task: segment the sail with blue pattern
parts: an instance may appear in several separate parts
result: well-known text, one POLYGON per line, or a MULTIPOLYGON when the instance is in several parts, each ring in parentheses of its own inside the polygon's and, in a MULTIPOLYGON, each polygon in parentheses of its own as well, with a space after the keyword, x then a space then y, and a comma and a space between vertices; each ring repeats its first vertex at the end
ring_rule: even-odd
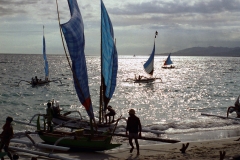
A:
MULTIPOLYGON (((45 65, 44 64, 45 74, 45 79, 49 77, 49 71, 48 62, 46 54, 46 50, 45 37, 43 33, 43 57, 45 65)), ((43 25, 43 29, 44 31, 44 27, 43 25)))
POLYGON ((84 24, 83 23, 82 17, 76 0, 68 0, 69 7, 71 15, 71 18, 67 23, 61 24, 61 28, 65 38, 65 40, 67 44, 72 63, 72 68, 74 83, 75 89, 77 93, 79 99, 81 103, 85 108, 90 118, 94 118, 94 115, 90 95, 88 82, 88 78, 86 62, 84 51, 85 47, 84 24))
POLYGON ((101 54, 102 60, 102 65, 101 63, 102 71, 102 76, 104 84, 103 88, 104 100, 104 110, 105 110, 109 102, 112 97, 115 90, 117 78, 118 64, 118 56, 116 47, 114 41, 114 33, 112 23, 109 16, 104 4, 102 0, 101 1, 101 42, 102 56, 101 54))

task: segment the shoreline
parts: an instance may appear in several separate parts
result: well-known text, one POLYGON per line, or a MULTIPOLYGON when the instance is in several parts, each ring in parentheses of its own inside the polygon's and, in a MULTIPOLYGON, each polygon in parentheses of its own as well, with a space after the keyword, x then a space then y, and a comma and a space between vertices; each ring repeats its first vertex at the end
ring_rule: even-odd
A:
MULTIPOLYGON (((215 140, 192 141, 188 142, 189 144, 188 148, 187 148, 185 154, 180 151, 184 143, 185 146, 187 142, 182 142, 171 144, 167 143, 157 144, 144 145, 140 145, 140 155, 138 156, 135 148, 132 153, 129 153, 130 147, 128 144, 124 144, 124 147, 120 147, 111 150, 99 152, 58 152, 54 151, 53 153, 63 157, 79 160, 79 159, 84 160, 97 160, 101 159, 108 160, 112 160, 116 159, 121 160, 131 159, 148 160, 156 159, 167 160, 173 159, 182 160, 196 160, 194 159, 203 160, 215 160, 213 159, 219 160, 220 156, 220 152, 226 151, 225 160, 229 159, 234 160, 236 156, 240 158, 240 154, 238 148, 240 148, 240 141, 236 141, 240 137, 230 137, 232 138, 227 138, 215 140)), ((54 159, 30 154, 21 152, 16 152, 21 157, 18 159, 31 159, 31 157, 35 157, 39 160, 44 160, 48 159, 50 160, 54 159)), ((51 153, 51 150, 44 150, 41 152, 51 153)), ((135 142, 134 145, 135 147, 135 142)))

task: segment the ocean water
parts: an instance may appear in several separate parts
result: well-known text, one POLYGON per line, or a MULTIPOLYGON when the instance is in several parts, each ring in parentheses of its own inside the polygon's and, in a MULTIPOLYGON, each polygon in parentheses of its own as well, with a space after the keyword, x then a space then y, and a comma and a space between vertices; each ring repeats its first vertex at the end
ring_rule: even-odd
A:
MULTIPOLYGON (((166 56, 155 56, 155 66, 154 77, 162 78, 162 81, 158 80, 152 83, 144 83, 140 84, 131 82, 125 82, 129 78, 134 78, 135 74, 140 75, 148 76, 143 69, 143 64, 148 58, 148 56, 119 56, 119 65, 116 89, 110 103, 117 112, 117 116, 128 117, 128 110, 132 108, 136 109, 136 115, 140 118, 143 128, 166 132, 160 137, 187 140, 201 140, 210 138, 213 139, 235 136, 240 136, 240 121, 224 119, 202 116, 201 113, 207 113, 225 116, 226 112, 228 106, 233 105, 237 97, 240 93, 240 57, 188 57, 172 56, 171 58, 176 68, 174 69, 161 69, 166 56)), ((1 108, 0 117, 0 125, 3 125, 7 116, 11 116, 15 119, 27 122, 37 113, 45 113, 46 105, 47 101, 53 99, 59 101, 61 107, 64 111, 77 110, 87 117, 84 107, 80 104, 73 86, 72 74, 67 62, 65 55, 47 55, 49 64, 50 79, 56 81, 44 86, 33 87, 25 81, 30 81, 32 77, 44 78, 44 65, 42 55, 14 54, 0 54, 0 102, 1 108)), ((90 91, 95 116, 98 116, 100 77, 100 56, 86 56, 90 91)), ((15 132, 35 129, 21 124, 14 123, 14 128, 15 132)), ((155 136, 150 133, 143 133, 147 136, 155 136)), ((231 113, 230 117, 236 117, 236 113, 231 113)), ((120 121, 120 125, 125 125, 125 121, 120 121)))

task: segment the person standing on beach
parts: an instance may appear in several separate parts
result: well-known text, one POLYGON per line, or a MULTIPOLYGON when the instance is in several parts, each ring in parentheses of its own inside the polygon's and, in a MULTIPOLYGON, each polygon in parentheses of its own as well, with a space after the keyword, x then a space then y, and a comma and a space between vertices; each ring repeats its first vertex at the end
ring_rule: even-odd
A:
POLYGON ((51 104, 49 101, 47 104, 46 114, 47 122, 47 130, 50 131, 51 129, 52 120, 53 116, 53 111, 51 105, 51 104))
POLYGON ((135 111, 134 109, 130 109, 129 112, 129 116, 131 117, 128 117, 126 131, 126 135, 128 135, 129 140, 129 144, 130 144, 132 148, 131 147, 130 152, 131 154, 134 148, 132 141, 134 138, 137 150, 137 155, 139 155, 140 154, 139 149, 139 147, 138 138, 141 137, 142 126, 141 125, 140 119, 135 115, 135 111), (129 131, 129 135, 128 133, 129 131))
MULTIPOLYGON (((3 148, 4 150, 8 155, 8 156, 11 160, 13 159, 11 154, 8 149, 10 142, 10 141, 13 136, 13 128, 11 124, 11 123, 13 120, 13 118, 11 117, 7 117, 6 120, 6 122, 2 128, 3 130, 1 134, 0 133, 1 141, 0 148, 0 152, 1 152, 3 148)), ((4 160, 3 156, 1 159, 2 160, 4 160)))

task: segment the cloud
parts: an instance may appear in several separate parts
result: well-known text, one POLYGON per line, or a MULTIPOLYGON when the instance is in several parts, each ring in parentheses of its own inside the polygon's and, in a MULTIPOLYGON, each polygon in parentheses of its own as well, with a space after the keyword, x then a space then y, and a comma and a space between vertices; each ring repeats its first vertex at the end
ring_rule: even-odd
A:
POLYGON ((111 14, 122 15, 138 15, 155 13, 160 14, 181 14, 192 13, 190 14, 197 13, 206 14, 213 13, 217 13, 226 11, 231 12, 238 12, 240 9, 240 1, 236 0, 227 1, 225 0, 208 0, 191 1, 187 0, 183 1, 181 0, 167 1, 162 1, 156 0, 154 1, 138 3, 126 3, 122 8, 116 7, 108 9, 111 14))

